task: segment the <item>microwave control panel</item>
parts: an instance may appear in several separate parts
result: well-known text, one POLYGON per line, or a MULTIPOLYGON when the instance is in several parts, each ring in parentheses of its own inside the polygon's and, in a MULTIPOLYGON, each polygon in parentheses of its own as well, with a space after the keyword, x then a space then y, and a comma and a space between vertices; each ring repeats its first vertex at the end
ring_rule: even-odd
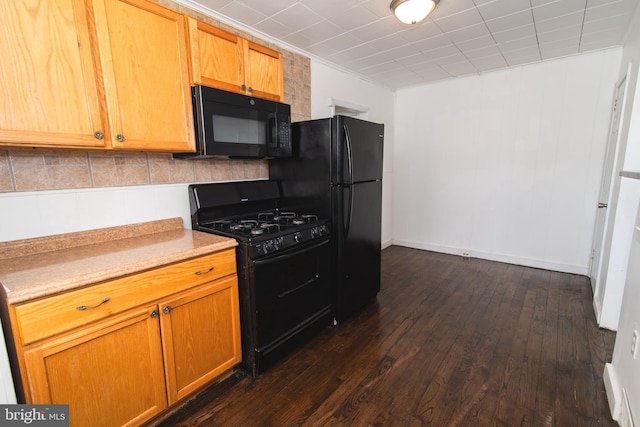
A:
POLYGON ((290 134, 290 123, 287 119, 286 121, 277 121, 277 137, 275 141, 270 141, 267 151, 267 157, 292 157, 292 150, 290 134))

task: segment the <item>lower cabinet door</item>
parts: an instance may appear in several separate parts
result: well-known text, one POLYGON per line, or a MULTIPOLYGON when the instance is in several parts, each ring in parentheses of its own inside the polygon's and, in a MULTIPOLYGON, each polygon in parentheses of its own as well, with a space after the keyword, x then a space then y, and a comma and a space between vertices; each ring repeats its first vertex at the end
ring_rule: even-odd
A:
POLYGON ((159 326, 156 304, 145 308, 135 309, 85 328, 80 331, 59 336, 31 347, 25 351, 25 360, 32 403, 41 404, 70 404, 70 426, 109 426, 138 425, 152 417, 167 407, 159 326))
POLYGON ((237 278, 233 276, 225 279, 221 279, 175 297, 160 304, 162 339, 164 350, 168 400, 171 405, 239 363, 241 359, 239 307, 237 284, 237 278))

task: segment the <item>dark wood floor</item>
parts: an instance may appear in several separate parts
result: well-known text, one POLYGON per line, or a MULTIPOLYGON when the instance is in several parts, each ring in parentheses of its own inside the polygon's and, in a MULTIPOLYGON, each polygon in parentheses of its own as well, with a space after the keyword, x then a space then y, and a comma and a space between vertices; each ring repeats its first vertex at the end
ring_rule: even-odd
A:
POLYGON ((159 424, 163 426, 424 426, 615 426, 609 414, 602 378, 604 363, 610 360, 616 334, 597 328, 591 302, 591 288, 585 277, 393 246, 383 251, 382 290, 377 299, 359 315, 337 327, 328 329, 257 380, 233 376, 203 392, 187 405, 159 424))

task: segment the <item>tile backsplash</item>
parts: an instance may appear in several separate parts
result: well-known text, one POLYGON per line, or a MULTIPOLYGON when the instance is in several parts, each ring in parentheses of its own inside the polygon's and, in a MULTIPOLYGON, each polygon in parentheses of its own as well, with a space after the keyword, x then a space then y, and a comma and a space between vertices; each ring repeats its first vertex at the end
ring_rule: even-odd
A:
POLYGON ((11 149, 0 151, 0 192, 11 192, 81 188, 112 187, 119 186, 220 181, 242 179, 268 178, 268 166, 266 160, 174 160, 170 154, 84 151, 66 150, 41 150, 11 149))
MULTIPOLYGON (((76 149, 57 150, 17 148, 0 149, 0 192, 12 192, 125 186, 218 181, 268 178, 268 165, 266 160, 193 160, 173 159, 171 154, 111 151, 87 151, 76 149)), ((311 111, 310 58, 284 50, 274 44, 265 42, 168 0, 158 1, 179 11, 282 52, 285 90, 285 102, 291 105, 292 121, 309 120, 311 111)))

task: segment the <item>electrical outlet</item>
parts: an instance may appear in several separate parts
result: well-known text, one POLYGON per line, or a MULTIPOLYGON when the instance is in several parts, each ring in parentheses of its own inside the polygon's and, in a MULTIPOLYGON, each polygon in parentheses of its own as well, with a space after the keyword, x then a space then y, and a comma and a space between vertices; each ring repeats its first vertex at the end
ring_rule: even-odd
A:
POLYGON ((638 357, 638 352, 639 338, 639 334, 637 330, 634 330, 633 332, 631 346, 631 351, 633 359, 637 359, 638 357))
POLYGON ((468 250, 463 250, 461 253, 462 258, 463 257, 468 258, 470 257, 470 251, 468 250))

